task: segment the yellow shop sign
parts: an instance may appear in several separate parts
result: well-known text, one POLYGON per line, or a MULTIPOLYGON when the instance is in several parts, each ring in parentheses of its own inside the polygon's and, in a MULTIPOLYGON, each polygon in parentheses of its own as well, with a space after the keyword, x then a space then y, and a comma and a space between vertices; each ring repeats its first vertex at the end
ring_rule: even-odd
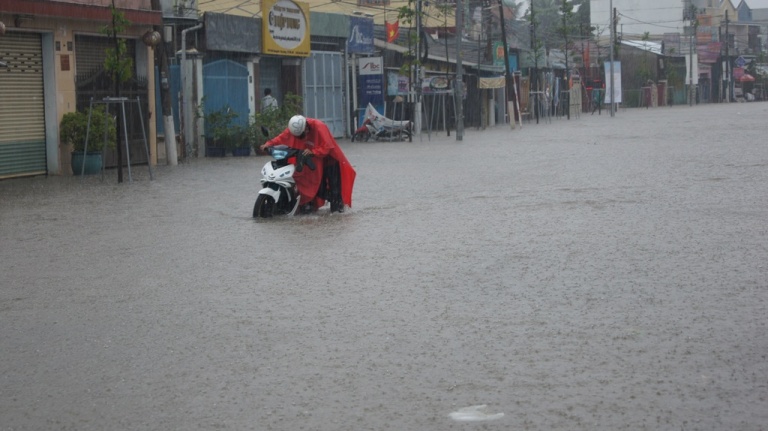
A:
POLYGON ((309 7, 308 3, 289 0, 262 0, 263 32, 263 53, 284 56, 308 57, 310 53, 310 36, 309 7))

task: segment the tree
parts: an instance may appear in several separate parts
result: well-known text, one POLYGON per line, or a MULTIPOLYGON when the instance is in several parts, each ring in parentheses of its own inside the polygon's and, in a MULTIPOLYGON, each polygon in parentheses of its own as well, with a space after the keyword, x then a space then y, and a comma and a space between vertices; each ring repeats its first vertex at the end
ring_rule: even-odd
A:
MULTIPOLYGON (((133 65, 133 60, 129 57, 125 39, 117 37, 118 33, 122 33, 130 25, 130 21, 125 18, 124 13, 118 10, 115 6, 115 0, 112 0, 111 11, 111 24, 103 27, 101 33, 107 35, 112 38, 113 43, 113 47, 106 49, 105 69, 110 75, 114 85, 115 97, 120 98, 120 85, 132 77, 133 65)), ((116 143, 118 171, 118 183, 123 183, 122 160, 122 151, 119 141, 121 133, 121 122, 117 121, 116 143)), ((128 131, 122 131, 124 134, 128 131)))
POLYGON ((509 20, 515 20, 520 17, 523 11, 523 4, 521 1, 509 0, 502 0, 502 4, 506 10, 505 17, 509 20))
POLYGON ((542 38, 540 38, 538 33, 541 21, 540 21, 538 13, 538 7, 533 0, 530 6, 524 17, 529 23, 531 33, 530 40, 530 49, 529 53, 531 62, 535 64, 535 69, 531 77, 531 89, 538 90, 538 70, 539 64, 543 59, 543 54, 542 49, 544 46, 544 42, 542 38))
POLYGON ((568 65, 568 51, 571 43, 575 35, 576 27, 574 24, 575 20, 575 15, 573 11, 574 7, 573 2, 566 0, 561 0, 559 11, 563 23, 557 28, 558 35, 562 38, 561 42, 565 52, 566 69, 568 65))
POLYGON ((535 32, 536 44, 543 46, 547 52, 553 47, 561 45, 562 37, 558 31, 561 21, 560 12, 559 14, 561 0, 531 0, 531 5, 525 18, 535 26, 535 32))

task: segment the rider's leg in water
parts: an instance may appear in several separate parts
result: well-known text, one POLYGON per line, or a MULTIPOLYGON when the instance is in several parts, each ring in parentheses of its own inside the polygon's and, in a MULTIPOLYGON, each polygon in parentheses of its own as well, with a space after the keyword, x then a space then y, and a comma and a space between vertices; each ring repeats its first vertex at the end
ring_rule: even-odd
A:
POLYGON ((317 195, 318 197, 330 202, 330 212, 344 212, 344 206, 341 194, 341 184, 339 163, 331 158, 324 167, 323 176, 317 195))
POLYGON ((330 203, 331 207, 331 212, 344 212, 344 204, 341 195, 341 182, 339 165, 337 161, 332 166, 326 167, 330 203))

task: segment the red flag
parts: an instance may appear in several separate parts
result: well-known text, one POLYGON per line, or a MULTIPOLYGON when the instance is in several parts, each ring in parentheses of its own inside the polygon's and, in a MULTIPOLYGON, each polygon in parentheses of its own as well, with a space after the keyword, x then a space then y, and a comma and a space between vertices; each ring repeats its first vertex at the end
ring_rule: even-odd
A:
POLYGON ((387 36, 387 42, 391 43, 397 39, 399 34, 399 21, 395 21, 395 22, 391 24, 385 21, 387 36))

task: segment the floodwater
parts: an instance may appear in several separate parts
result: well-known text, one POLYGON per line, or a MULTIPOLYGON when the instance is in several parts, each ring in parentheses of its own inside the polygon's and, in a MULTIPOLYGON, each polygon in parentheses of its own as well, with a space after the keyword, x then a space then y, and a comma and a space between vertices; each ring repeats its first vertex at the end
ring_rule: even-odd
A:
POLYGON ((146 167, 134 167, 134 182, 117 184, 114 171, 106 178, 45 177, 0 181, 0 430, 138 430, 455 430, 766 430, 768 411, 768 103, 757 103, 626 110, 540 124, 467 131, 461 143, 442 133, 409 142, 340 143, 358 172, 351 210, 331 215, 326 207, 314 215, 259 221, 250 218, 264 157, 205 159, 174 167, 158 166, 150 183, 146 167))

